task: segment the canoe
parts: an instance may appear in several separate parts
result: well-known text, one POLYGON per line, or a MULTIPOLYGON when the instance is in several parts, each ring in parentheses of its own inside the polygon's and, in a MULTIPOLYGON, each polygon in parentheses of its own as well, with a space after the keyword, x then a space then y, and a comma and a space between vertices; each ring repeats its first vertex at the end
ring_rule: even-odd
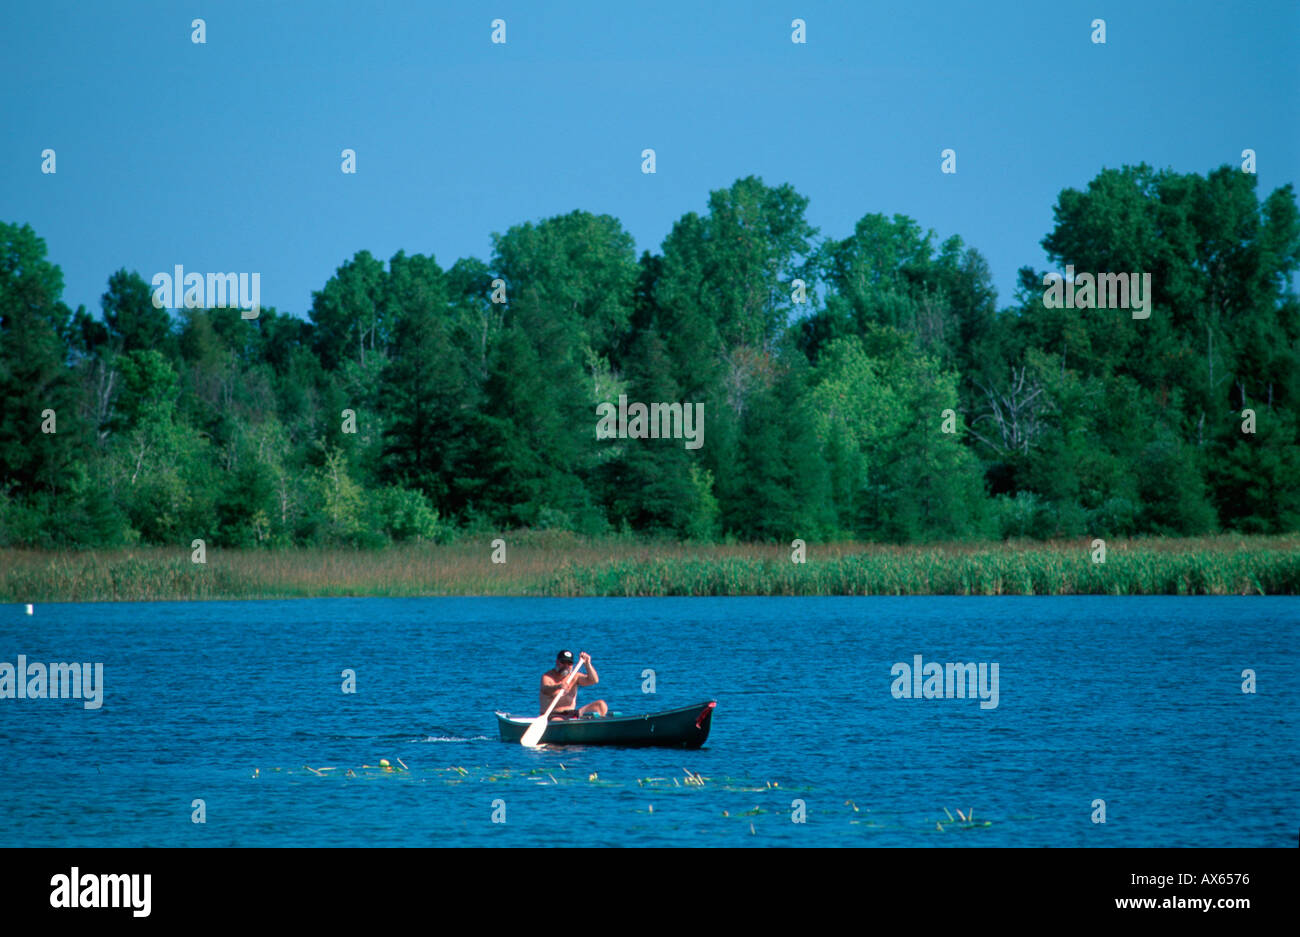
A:
MULTIPOLYGON (((694 749, 702 746, 708 737, 716 701, 710 700, 671 710, 641 715, 593 717, 549 721, 540 743, 555 745, 607 745, 629 747, 677 747, 694 749)), ((536 716, 519 716, 497 712, 501 741, 518 744, 536 716)))

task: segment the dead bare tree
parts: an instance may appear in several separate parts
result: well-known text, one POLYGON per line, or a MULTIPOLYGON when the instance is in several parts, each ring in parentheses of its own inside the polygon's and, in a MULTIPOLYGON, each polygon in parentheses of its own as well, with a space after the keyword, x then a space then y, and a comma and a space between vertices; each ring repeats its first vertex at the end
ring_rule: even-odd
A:
POLYGON ((1017 370, 1013 365, 1009 385, 1005 391, 976 381, 976 385, 985 393, 988 402, 987 411, 976 417, 970 429, 971 434, 1003 457, 1018 453, 1027 454, 1035 440, 1043 431, 1043 418, 1052 410, 1043 385, 1035 379, 1029 380, 1025 366, 1017 370), (983 423, 990 423, 997 432, 986 436, 975 428, 983 423))
POLYGON ((108 424, 112 413, 112 405, 116 396, 119 372, 108 366, 101 360, 97 360, 87 374, 86 383, 92 385, 91 393, 84 398, 87 402, 83 405, 82 414, 95 428, 97 444, 102 448, 109 434, 108 424))

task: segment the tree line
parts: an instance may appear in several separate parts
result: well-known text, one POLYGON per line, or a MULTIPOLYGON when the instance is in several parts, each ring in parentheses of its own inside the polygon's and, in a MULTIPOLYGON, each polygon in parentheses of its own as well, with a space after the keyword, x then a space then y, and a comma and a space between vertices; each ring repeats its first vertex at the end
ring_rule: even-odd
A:
POLYGON ((31 226, 0 224, 0 544, 18 545, 214 544, 235 547, 326 544, 368 546, 519 528, 570 530, 587 536, 628 533, 704 542, 851 539, 894 542, 1300 530, 1300 309, 1290 283, 1300 259, 1300 222, 1291 185, 1258 199, 1255 176, 1226 166, 1202 176, 1140 166, 1101 171, 1084 190, 1062 190, 1044 247, 1055 268, 1021 268, 1016 296, 1000 309, 985 258, 955 235, 942 242, 909 217, 866 214, 843 239, 823 237, 805 219, 808 200, 788 184, 772 188, 753 176, 710 194, 706 211, 680 217, 658 251, 640 254, 617 218, 578 211, 494 234, 490 259, 462 258, 444 269, 433 257, 400 251, 386 262, 360 250, 314 294, 306 319, 266 307, 252 320, 235 308, 157 309, 148 279, 122 269, 109 276, 100 316, 62 302, 62 275, 31 226), (1151 316, 1136 320, 1124 309, 1053 308, 1044 302, 1044 274, 1071 264, 1078 270, 1151 273, 1151 316), (703 403, 706 443, 695 451, 672 439, 596 439, 598 405, 632 401, 703 403))

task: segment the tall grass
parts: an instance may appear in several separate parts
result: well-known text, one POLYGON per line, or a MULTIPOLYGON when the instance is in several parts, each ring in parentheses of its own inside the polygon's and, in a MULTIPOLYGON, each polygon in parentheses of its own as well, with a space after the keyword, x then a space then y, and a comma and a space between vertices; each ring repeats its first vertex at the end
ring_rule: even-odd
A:
POLYGON ((206 564, 192 564, 188 551, 153 548, 74 552, 0 549, 0 602, 277 598, 333 596, 521 595, 578 596, 835 595, 1300 594, 1300 536, 1111 541, 1104 564, 1093 563, 1088 542, 957 544, 904 547, 847 543, 809 546, 806 564, 792 564, 788 548, 772 545, 691 545, 618 539, 592 540, 549 534, 507 534, 506 564, 491 563, 492 537, 446 545, 397 547, 373 551, 292 549, 279 551, 209 551, 206 564))
POLYGON ((1105 564, 1094 563, 1085 544, 1071 547, 1048 545, 1026 549, 994 548, 967 550, 917 549, 905 552, 860 551, 801 564, 755 558, 663 558, 638 562, 618 561, 596 566, 567 565, 549 584, 548 594, 623 596, 664 595, 1141 595, 1297 594, 1300 590, 1300 554, 1294 541, 1284 548, 1260 545, 1216 549, 1120 544, 1110 547, 1105 564))

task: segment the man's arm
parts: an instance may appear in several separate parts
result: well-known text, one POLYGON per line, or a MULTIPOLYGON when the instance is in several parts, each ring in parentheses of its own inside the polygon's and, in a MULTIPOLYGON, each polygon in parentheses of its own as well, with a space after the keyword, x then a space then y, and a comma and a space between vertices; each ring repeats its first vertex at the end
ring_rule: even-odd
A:
POLYGON ((581 661, 585 664, 587 672, 580 675, 578 679, 578 685, 583 686, 591 686, 599 683, 599 677, 592 663, 589 655, 584 652, 581 655, 581 661))
POLYGON ((556 679, 548 673, 543 675, 541 685, 541 692, 549 696, 553 696, 570 688, 576 683, 580 685, 589 685, 582 682, 584 675, 579 673, 575 670, 562 680, 556 679))

